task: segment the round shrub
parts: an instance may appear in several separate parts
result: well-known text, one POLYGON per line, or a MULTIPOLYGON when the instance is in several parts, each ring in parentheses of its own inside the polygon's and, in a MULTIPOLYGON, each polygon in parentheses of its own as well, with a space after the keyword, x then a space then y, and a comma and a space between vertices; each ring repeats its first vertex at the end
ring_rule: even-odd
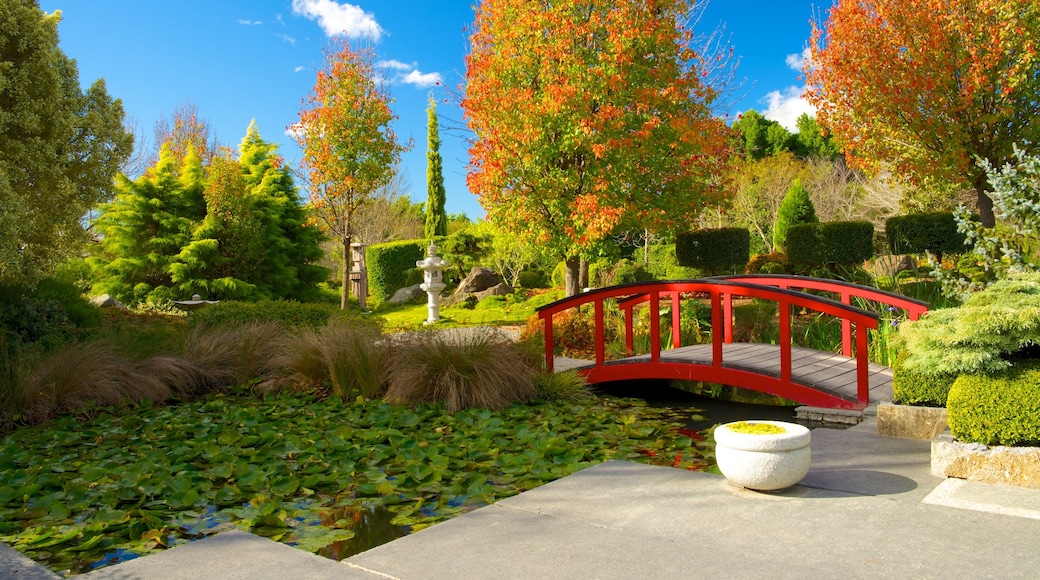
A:
POLYGON ((545 288, 548 286, 545 274, 543 272, 535 270, 524 270, 519 273, 517 281, 520 287, 528 289, 545 288))
POLYGON ((954 383, 950 391, 947 405, 948 421, 952 434, 960 440, 991 445, 1040 445, 1040 361, 1027 361, 995 375, 962 375, 954 383))
POLYGON ((598 281, 603 286, 609 286, 625 284, 649 280, 653 280, 653 276, 640 264, 627 259, 622 259, 609 268, 601 268, 598 272, 598 281))
POLYGON ((707 270, 713 273, 724 272, 733 272, 750 259, 750 232, 745 228, 721 228, 695 231, 678 235, 675 243, 676 260, 679 265, 707 270))
POLYGON ((772 253, 756 255, 748 262, 745 268, 745 274, 757 274, 761 273, 772 274, 777 274, 786 273, 788 269, 788 259, 786 254, 782 252, 770 252, 772 253), (767 271, 767 265, 770 269, 767 271))
POLYGON ((566 274, 566 262, 559 262, 552 272, 551 277, 551 283, 553 288, 563 288, 565 284, 566 274))

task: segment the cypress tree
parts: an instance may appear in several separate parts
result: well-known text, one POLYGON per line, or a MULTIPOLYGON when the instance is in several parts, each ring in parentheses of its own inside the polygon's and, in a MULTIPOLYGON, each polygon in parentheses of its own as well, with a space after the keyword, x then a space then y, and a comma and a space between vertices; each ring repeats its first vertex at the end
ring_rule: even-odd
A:
POLYGON ((428 161, 427 176, 427 192, 426 219, 424 229, 424 238, 430 238, 447 235, 447 219, 445 211, 446 195, 442 170, 442 160, 439 150, 440 144, 438 124, 436 113, 436 102, 431 96, 427 110, 428 116, 428 146, 427 157, 428 161))
POLYGON ((789 188, 778 210, 777 219, 774 231, 774 246, 778 251, 782 251, 786 248, 787 232, 790 226, 802 224, 815 223, 819 221, 816 215, 814 207, 809 197, 808 192, 800 180, 796 179, 789 188))

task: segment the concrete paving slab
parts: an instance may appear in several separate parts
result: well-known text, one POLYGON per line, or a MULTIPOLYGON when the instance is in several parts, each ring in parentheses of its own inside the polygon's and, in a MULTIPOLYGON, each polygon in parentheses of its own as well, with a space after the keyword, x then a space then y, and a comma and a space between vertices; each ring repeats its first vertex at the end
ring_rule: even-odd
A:
POLYGON ((16 550, 0 542, 0 578, 15 580, 52 580, 60 577, 16 550))
POLYGON ((158 553, 97 570, 77 577, 86 580, 197 580, 201 578, 227 580, 252 580, 268 578, 373 580, 379 576, 264 538, 238 530, 219 534, 158 553))
POLYGON ((1040 490, 1004 485, 992 484, 951 478, 945 480, 930 493, 923 501, 929 504, 990 513, 1040 520, 1040 490))

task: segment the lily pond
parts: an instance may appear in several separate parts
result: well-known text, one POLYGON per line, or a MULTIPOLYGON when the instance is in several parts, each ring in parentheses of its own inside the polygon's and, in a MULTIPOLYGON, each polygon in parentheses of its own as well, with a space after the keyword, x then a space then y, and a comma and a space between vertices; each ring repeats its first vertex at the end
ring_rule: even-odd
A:
POLYGON ((638 399, 598 397, 579 404, 543 402, 512 406, 502 411, 470 410, 451 414, 432 406, 409 409, 374 400, 348 400, 294 394, 258 399, 246 394, 229 394, 204 401, 160 407, 143 406, 83 421, 71 417, 5 435, 0 446, 0 540, 62 575, 74 575, 238 527, 337 560, 609 459, 621 459, 694 470, 707 469, 713 462, 713 450, 686 422, 701 419, 695 409, 656 408, 638 399))

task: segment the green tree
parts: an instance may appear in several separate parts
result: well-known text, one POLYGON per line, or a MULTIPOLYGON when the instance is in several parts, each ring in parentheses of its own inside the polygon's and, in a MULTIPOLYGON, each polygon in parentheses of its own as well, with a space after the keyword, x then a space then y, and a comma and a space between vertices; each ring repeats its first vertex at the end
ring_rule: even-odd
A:
POLYGON ((171 264, 191 240, 193 232, 206 216, 206 200, 201 161, 191 148, 180 165, 173 150, 165 145, 160 151, 157 163, 146 171, 145 175, 133 181, 120 174, 115 181, 116 197, 101 207, 95 226, 102 237, 100 247, 88 261, 94 273, 95 284, 92 291, 97 294, 107 293, 128 304, 168 301, 177 298, 171 273, 171 264))
POLYGON ((428 238, 447 235, 447 217, 445 212, 446 194, 443 177, 442 160, 439 149, 440 142, 435 100, 431 96, 427 111, 428 115, 427 188, 426 220, 424 230, 424 237, 428 238))
POLYGON ((803 112, 796 121, 798 132, 794 137, 796 142, 795 153, 802 157, 818 157, 830 160, 836 159, 841 153, 840 148, 830 135, 824 136, 815 118, 803 112))
POLYGON ((36 282, 73 253, 87 237, 80 221, 88 211, 111 195, 113 177, 132 150, 133 137, 123 129, 123 105, 109 96, 103 79, 95 82, 85 93, 80 88, 77 64, 60 50, 57 28, 62 13, 44 14, 35 0, 6 0, 0 3, 0 209, 0 282, 36 282))
POLYGON ((800 179, 796 179, 789 188, 778 210, 776 224, 774 230, 774 248, 782 250, 786 250, 787 231, 791 226, 818 222, 814 207, 810 199, 809 194, 800 179))
POLYGON ((342 254, 340 266, 341 284, 341 308, 346 308, 349 297, 349 276, 350 246, 357 234, 357 218, 362 207, 369 203, 376 191, 390 180, 401 153, 409 148, 398 143, 390 123, 396 118, 389 106, 390 98, 385 86, 376 84, 372 61, 372 52, 367 50, 353 51, 346 41, 339 40, 325 52, 325 68, 318 72, 316 82, 300 113, 300 122, 294 135, 303 152, 300 170, 309 190, 312 210, 316 223, 340 243, 342 254))
POLYGON ((793 151, 796 143, 795 137, 776 121, 767 119, 752 108, 744 113, 732 124, 732 128, 737 130, 742 136, 744 154, 752 159, 757 160, 769 155, 773 155, 786 151, 793 151))
POLYGON ((720 192, 712 186, 726 143, 724 126, 710 111, 714 91, 701 82, 698 56, 691 47, 692 32, 683 25, 694 7, 691 0, 665 0, 651 3, 633 0, 569 0, 533 3, 523 0, 484 0, 478 4, 467 64, 467 84, 463 107, 470 127, 475 133, 468 176, 469 189, 477 194, 491 221, 527 243, 566 261, 568 294, 577 293, 581 257, 591 258, 596 247, 618 231, 649 229, 657 231, 681 228, 696 216, 705 200, 720 192))

